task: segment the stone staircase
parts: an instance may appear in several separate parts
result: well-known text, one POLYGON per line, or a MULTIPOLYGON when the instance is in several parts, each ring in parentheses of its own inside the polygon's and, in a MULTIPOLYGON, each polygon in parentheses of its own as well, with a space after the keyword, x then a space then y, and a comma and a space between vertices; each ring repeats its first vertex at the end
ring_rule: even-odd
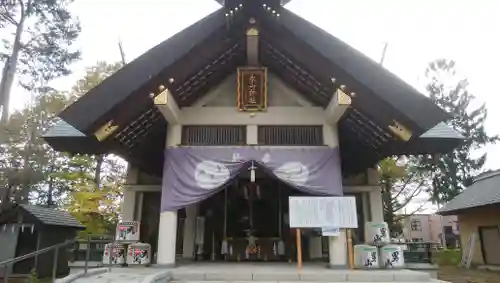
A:
POLYGON ((428 272, 405 270, 337 270, 324 268, 324 265, 315 265, 305 266, 300 274, 294 264, 255 264, 257 265, 237 263, 239 264, 214 264, 192 265, 180 266, 172 270, 172 277, 173 281, 182 282, 198 282, 202 281, 235 282, 233 281, 244 282, 258 281, 265 282, 337 282, 399 282, 418 283, 436 282, 428 272))
POLYGON ((168 282, 181 283, 205 283, 216 282, 227 283, 231 282, 246 283, 264 282, 271 283, 285 282, 290 283, 295 282, 299 283, 326 282, 376 282, 387 283, 391 282, 406 283, 420 283, 443 282, 432 278, 429 272, 405 270, 341 270, 327 269, 323 264, 305 266, 300 273, 294 264, 281 264, 269 263, 265 264, 229 263, 204 263, 200 264, 187 264, 171 269, 156 267, 134 267, 122 268, 118 267, 91 269, 88 277, 78 277, 77 273, 62 279, 58 279, 57 283, 68 283, 72 282, 81 283, 164 283, 168 282))

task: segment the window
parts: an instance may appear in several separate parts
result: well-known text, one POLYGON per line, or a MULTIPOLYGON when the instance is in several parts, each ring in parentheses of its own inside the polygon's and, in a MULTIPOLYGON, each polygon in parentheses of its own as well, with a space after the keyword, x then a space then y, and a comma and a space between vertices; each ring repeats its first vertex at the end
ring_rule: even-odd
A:
POLYGON ((423 242, 423 238, 412 238, 412 242, 423 242))
POLYGON ((422 231, 422 228, 421 221, 416 219, 412 219, 414 220, 411 220, 411 230, 414 231, 422 231))
POLYGON ((443 229, 444 227, 444 231, 445 235, 453 235, 453 231, 452 226, 444 226, 443 229))

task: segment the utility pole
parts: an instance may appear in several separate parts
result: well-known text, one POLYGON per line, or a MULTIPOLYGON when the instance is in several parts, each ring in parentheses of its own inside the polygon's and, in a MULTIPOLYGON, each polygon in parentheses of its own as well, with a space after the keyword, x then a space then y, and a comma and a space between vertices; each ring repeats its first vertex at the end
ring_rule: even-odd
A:
POLYGON ((120 38, 118 41, 118 45, 121 57, 122 63, 124 66, 126 63, 125 54, 123 48, 122 42, 120 38))
POLYGON ((379 63, 382 66, 385 59, 385 57, 388 45, 388 42, 385 42, 384 47, 382 51, 382 54, 381 59, 379 63))

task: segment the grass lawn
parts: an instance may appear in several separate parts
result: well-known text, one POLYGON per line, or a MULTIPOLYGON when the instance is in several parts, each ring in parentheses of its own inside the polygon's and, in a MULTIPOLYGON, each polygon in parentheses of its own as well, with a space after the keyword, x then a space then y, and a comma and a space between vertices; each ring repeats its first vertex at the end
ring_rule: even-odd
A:
POLYGON ((456 267, 447 266, 443 267, 440 267, 438 273, 438 279, 454 283, 500 283, 500 272, 489 271, 485 270, 469 269, 463 269, 456 267))

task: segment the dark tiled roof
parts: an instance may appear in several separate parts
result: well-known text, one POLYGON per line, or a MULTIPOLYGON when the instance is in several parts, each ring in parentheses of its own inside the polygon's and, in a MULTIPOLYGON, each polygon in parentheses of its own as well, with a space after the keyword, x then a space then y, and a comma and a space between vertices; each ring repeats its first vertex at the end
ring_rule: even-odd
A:
POLYGON ((336 65, 350 76, 356 79, 359 84, 364 86, 370 90, 389 104, 395 109, 399 110, 423 129, 428 130, 444 120, 448 118, 448 114, 440 108, 428 98, 397 76, 392 73, 364 54, 350 46, 338 38, 332 35, 290 11, 284 9, 281 14, 279 23, 284 26, 296 36, 307 42, 320 54, 329 60, 329 63, 336 65))
POLYGON ((46 225, 71 227, 83 229, 86 228, 82 224, 67 212, 65 211, 49 208, 39 206, 29 205, 22 204, 21 207, 35 217, 41 222, 46 225))
MULTIPOLYGON (((280 3, 281 1, 281 5, 285 5, 289 3, 291 0, 281 0, 280 3)), ((214 0, 217 2, 221 5, 224 5, 225 1, 226 0, 214 0)))
MULTIPOLYGON (((58 115, 60 117, 79 130, 85 131, 88 125, 94 123, 96 118, 103 116, 111 110, 134 92, 145 86, 152 78, 158 76, 162 71, 176 62, 188 54, 195 47, 204 40, 211 37, 215 31, 226 26, 227 23, 224 9, 219 9, 154 47, 126 65, 78 99, 78 101, 70 105, 58 115), (96 101, 99 101, 99 107, 96 107, 96 101)), ((193 54, 189 56, 197 56, 193 54)))
POLYGON ((495 171, 486 173, 479 176, 474 183, 439 210, 438 214, 451 214, 455 211, 471 208, 500 203, 500 169, 495 171))

